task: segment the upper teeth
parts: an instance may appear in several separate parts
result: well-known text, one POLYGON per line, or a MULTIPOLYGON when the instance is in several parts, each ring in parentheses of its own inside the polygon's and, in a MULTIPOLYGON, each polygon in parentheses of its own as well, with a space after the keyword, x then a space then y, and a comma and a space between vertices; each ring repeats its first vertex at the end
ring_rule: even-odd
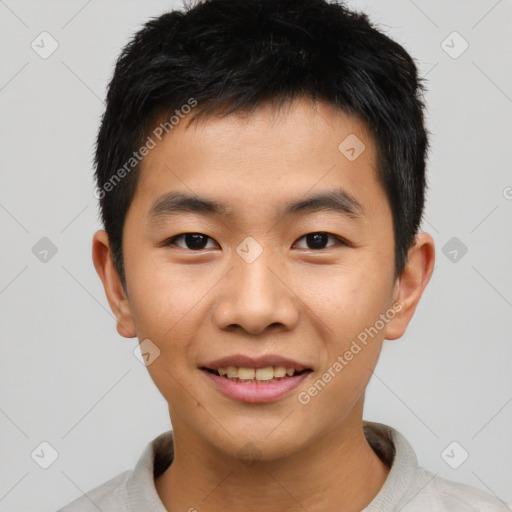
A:
POLYGON ((273 367, 272 366, 261 368, 256 368, 228 366, 227 368, 218 368, 219 375, 228 377, 229 378, 237 378, 241 380, 254 380, 267 381, 276 378, 281 378, 286 375, 293 376, 296 370, 293 368, 287 368, 283 366, 273 367))

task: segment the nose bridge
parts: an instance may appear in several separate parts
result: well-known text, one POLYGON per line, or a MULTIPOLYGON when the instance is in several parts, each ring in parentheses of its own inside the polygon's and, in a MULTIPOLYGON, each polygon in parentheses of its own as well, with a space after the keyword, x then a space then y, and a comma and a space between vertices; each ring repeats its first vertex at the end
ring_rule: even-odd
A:
POLYGON ((232 268, 226 277, 221 294, 222 296, 216 307, 215 317, 219 327, 225 328, 231 325, 237 325, 254 334, 258 334, 271 325, 280 324, 288 329, 292 328, 298 317, 293 295, 283 283, 275 274, 279 272, 280 264, 276 261, 274 251, 264 248, 253 239, 248 238, 240 244, 233 255, 232 268))
MULTIPOLYGON (((238 262, 236 257, 235 259, 233 273, 237 290, 242 298, 252 298, 253 304, 264 301, 267 303, 272 302, 276 299, 276 294, 279 293, 276 289, 276 278, 270 269, 273 261, 275 266, 275 259, 271 257, 271 250, 265 249, 255 259, 248 259, 238 255, 238 262)), ((251 248, 248 254, 251 254, 252 250, 251 248)))

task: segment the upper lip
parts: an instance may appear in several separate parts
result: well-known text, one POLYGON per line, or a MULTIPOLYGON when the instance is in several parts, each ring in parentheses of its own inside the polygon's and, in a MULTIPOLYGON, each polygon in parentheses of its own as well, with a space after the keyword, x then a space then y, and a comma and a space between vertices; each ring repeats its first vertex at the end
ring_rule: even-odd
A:
POLYGON ((270 354, 258 357, 252 357, 240 354, 236 354, 225 357, 209 362, 201 367, 214 370, 220 368, 227 368, 228 366, 254 368, 262 368, 271 366, 278 367, 292 368, 298 371, 306 370, 311 368, 305 364, 304 364, 283 356, 270 354))

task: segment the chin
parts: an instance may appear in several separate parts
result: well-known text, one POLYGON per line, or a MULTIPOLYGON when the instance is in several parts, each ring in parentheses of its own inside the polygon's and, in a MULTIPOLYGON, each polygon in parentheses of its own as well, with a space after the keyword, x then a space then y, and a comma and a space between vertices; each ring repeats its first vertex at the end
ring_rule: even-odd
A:
POLYGON ((232 435, 222 432, 222 439, 211 439, 210 443, 214 445, 218 451, 243 462, 248 465, 252 465, 258 462, 265 462, 274 461, 285 458, 294 454, 307 444, 307 440, 301 438, 299 432, 293 432, 286 430, 277 433, 275 429, 279 421, 273 423, 272 428, 254 428, 250 431, 247 429, 241 429, 226 427, 226 430, 232 435))

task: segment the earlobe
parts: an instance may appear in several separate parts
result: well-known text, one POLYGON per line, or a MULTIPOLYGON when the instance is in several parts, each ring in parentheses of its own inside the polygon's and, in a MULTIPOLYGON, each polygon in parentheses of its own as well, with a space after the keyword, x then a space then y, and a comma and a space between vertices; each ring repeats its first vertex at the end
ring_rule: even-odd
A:
POLYGON ((399 310, 393 319, 387 326, 385 338, 391 340, 400 338, 404 334, 422 295, 431 277, 433 271, 435 260, 435 245, 432 236, 427 233, 420 233, 415 236, 415 241, 408 253, 408 258, 405 267, 395 285, 394 296, 395 298, 394 303, 399 304, 399 310))
POLYGON ((102 282, 109 305, 117 320, 117 330, 120 335, 127 338, 132 338, 136 336, 136 331, 128 299, 123 288, 119 275, 113 261, 108 235, 105 230, 99 230, 93 235, 92 252, 92 257, 95 268, 102 282))

